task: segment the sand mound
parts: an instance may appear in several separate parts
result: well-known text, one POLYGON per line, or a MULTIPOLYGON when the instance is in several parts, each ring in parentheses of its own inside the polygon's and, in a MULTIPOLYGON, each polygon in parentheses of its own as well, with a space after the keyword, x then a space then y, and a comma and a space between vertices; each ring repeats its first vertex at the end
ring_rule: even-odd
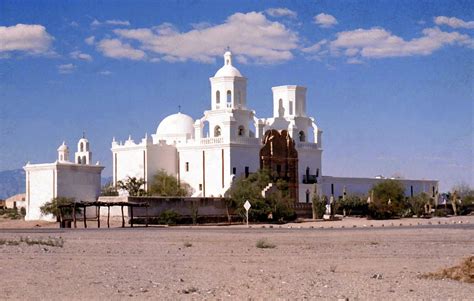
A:
POLYGON ((438 279, 444 279, 448 278, 468 283, 474 283, 474 256, 470 256, 463 261, 460 265, 448 268, 446 268, 434 273, 425 274, 423 278, 438 279))

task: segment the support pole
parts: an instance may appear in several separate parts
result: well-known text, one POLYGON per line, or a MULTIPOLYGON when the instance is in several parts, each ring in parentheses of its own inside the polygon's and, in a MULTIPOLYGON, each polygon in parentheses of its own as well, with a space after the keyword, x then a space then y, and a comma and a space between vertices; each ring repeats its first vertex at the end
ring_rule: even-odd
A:
POLYGON ((146 227, 148 227, 149 220, 148 217, 148 208, 149 204, 147 202, 145 207, 146 209, 146 227))
POLYGON ((131 204, 130 209, 131 216, 130 221, 131 227, 133 227, 133 210, 134 206, 132 205, 131 204))
POLYGON ((121 205, 121 209, 122 219, 122 228, 126 227, 125 226, 124 216, 123 205, 121 205))
POLYGON ((84 205, 83 217, 84 227, 85 228, 87 228, 86 219, 86 210, 87 206, 84 205))
POLYGON ((107 219, 107 227, 110 228, 110 222, 109 224, 110 216, 110 205, 107 205, 108 212, 107 219))
POLYGON ((99 229, 100 227, 100 206, 101 205, 97 206, 96 207, 97 223, 99 229))
POLYGON ((73 218, 74 228, 77 228, 77 224, 76 221, 77 223, 76 214, 76 204, 74 201, 73 206, 73 218))

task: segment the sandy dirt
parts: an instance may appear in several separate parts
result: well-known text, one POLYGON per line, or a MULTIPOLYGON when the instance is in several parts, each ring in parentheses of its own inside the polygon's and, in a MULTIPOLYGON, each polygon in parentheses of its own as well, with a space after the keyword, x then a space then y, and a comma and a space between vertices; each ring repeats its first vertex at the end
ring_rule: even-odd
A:
POLYGON ((463 258, 474 254, 474 216, 436 220, 418 226, 415 219, 391 221, 373 223, 364 219, 348 219, 337 222, 321 222, 284 225, 283 228, 255 225, 250 230, 242 226, 224 227, 115 228, 107 229, 88 229, 55 230, 56 224, 42 223, 31 223, 17 222, 0 221, 0 240, 18 240, 21 238, 41 239, 52 237, 64 239, 64 247, 55 247, 40 245, 0 245, 0 299, 110 300, 125 299, 150 299, 157 300, 196 299, 268 300, 283 299, 347 299, 352 300, 381 299, 473 299, 474 285, 450 280, 423 279, 419 275, 458 264, 463 258), (275 245, 275 248, 261 249, 256 247, 257 241, 263 238, 275 245))

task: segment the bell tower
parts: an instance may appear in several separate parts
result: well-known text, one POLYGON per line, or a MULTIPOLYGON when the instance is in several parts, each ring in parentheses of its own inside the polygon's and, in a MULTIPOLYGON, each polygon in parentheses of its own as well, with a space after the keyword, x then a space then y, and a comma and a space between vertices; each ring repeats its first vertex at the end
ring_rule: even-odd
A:
POLYGON ((246 109, 246 103, 247 89, 246 91, 247 81, 242 75, 239 70, 233 66, 233 60, 231 51, 226 51, 224 55, 224 65, 218 70, 214 76, 210 78, 211 86, 211 110, 218 110, 227 108, 236 109, 246 109))
POLYGON ((90 150, 89 146, 89 142, 85 137, 85 136, 84 132, 82 138, 78 140, 77 147, 77 151, 75 154, 75 163, 77 164, 90 165, 91 163, 92 157, 92 153, 90 150))

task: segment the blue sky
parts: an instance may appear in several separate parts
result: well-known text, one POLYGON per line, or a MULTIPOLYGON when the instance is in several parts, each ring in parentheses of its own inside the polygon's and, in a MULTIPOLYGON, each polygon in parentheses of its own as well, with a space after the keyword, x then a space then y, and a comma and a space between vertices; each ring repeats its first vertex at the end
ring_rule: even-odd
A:
POLYGON ((236 65, 248 80, 248 104, 261 117, 270 117, 272 113, 271 86, 295 84, 307 86, 308 114, 315 117, 323 132, 323 173, 327 175, 350 176, 400 175, 407 178, 440 179, 442 191, 462 182, 473 185, 473 127, 473 70, 474 26, 472 1, 146 1, 3 1, 0 5, 0 170, 20 168, 28 161, 38 163, 55 161, 57 148, 64 139, 74 153, 76 142, 84 130, 91 143, 94 158, 106 166, 104 175, 111 175, 111 139, 125 140, 130 133, 135 140, 154 132, 161 119, 179 109, 197 119, 210 105, 209 79, 222 64, 221 54, 229 45, 236 58, 236 65))

